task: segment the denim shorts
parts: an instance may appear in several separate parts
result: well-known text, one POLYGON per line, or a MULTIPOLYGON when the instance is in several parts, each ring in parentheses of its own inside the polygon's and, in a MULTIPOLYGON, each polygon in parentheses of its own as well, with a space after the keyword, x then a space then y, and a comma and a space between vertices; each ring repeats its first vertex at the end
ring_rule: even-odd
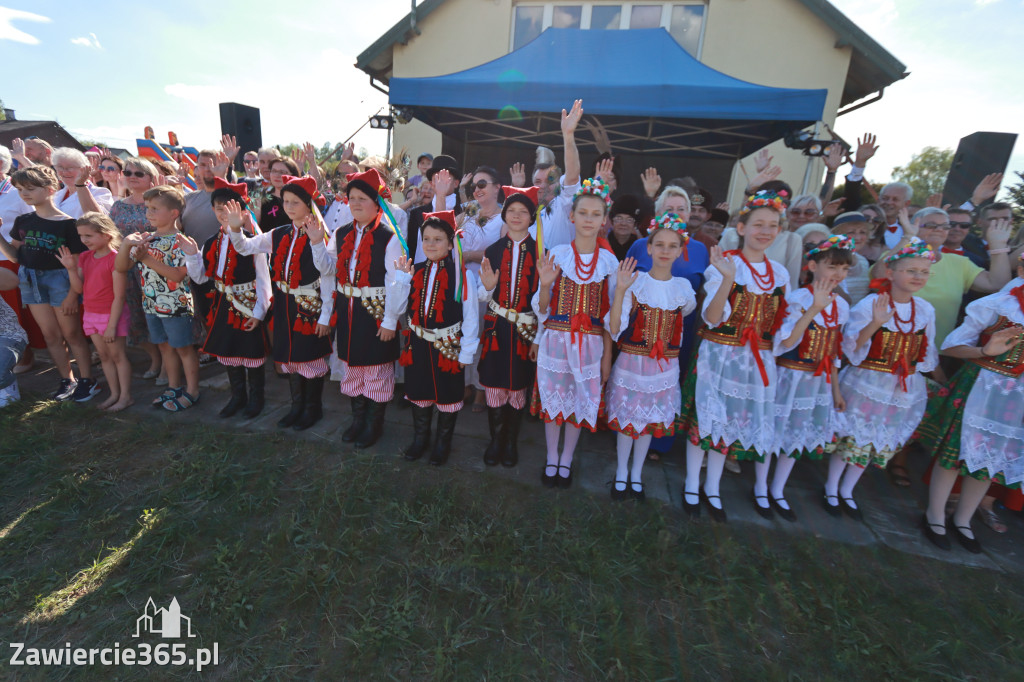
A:
POLYGON ((173 348, 181 348, 192 345, 192 333, 193 317, 189 315, 173 317, 163 317, 146 313, 146 318, 150 342, 156 344, 167 343, 173 348))
POLYGON ((23 304, 46 304, 57 307, 61 305, 70 291, 69 275, 66 269, 43 270, 21 267, 18 272, 19 278, 19 287, 23 304))

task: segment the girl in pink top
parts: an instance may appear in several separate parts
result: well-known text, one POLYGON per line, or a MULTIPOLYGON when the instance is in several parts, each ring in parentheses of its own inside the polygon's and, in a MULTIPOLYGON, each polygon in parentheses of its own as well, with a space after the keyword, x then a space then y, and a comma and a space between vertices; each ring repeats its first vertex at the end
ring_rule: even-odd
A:
POLYGON ((77 233, 88 250, 76 256, 65 247, 59 248, 58 257, 61 263, 68 271, 72 290, 83 295, 82 329, 91 339, 99 355, 111 396, 98 407, 108 411, 119 411, 134 403, 130 395, 131 367, 126 354, 126 337, 128 333, 128 316, 125 304, 127 281, 125 274, 116 271, 114 267, 117 250, 121 242, 121 233, 114 223, 105 213, 89 212, 76 220, 77 233))

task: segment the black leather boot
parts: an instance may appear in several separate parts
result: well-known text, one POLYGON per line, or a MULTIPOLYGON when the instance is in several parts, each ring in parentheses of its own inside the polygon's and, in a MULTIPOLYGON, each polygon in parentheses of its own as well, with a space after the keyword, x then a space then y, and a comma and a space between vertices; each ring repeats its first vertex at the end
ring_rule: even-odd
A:
POLYGON ((278 427, 285 428, 294 425, 301 415, 305 405, 305 380, 299 373, 290 373, 288 375, 291 403, 291 410, 281 419, 277 423, 278 427))
POLYGON ((354 444, 356 448, 367 448, 375 444, 382 434, 383 429, 383 425, 387 404, 383 402, 377 402, 367 398, 368 407, 364 429, 360 432, 356 439, 354 444))
POLYGON ((412 443, 407 447, 404 458, 409 461, 414 461, 420 458, 424 454, 428 447, 431 433, 431 424, 434 410, 433 406, 420 407, 410 403, 413 418, 414 436, 412 443))
POLYGON ((451 444, 458 415, 458 412, 439 412, 438 417, 438 431, 433 452, 429 460, 430 465, 439 466, 445 464, 450 454, 451 444))
POLYGON ((352 421, 350 427, 343 432, 342 437, 343 442, 352 442, 356 440, 365 427, 369 399, 361 395, 350 399, 351 403, 352 421))
POLYGON ((322 406, 322 394, 324 385, 325 377, 320 377, 312 379, 305 379, 305 404, 302 414, 293 426, 294 430, 299 431, 307 429, 320 421, 323 415, 322 406))
POLYGON ((228 403, 220 410, 219 415, 222 418, 228 418, 234 415, 247 404, 245 367, 239 366, 235 367, 229 366, 226 370, 229 381, 231 397, 228 403))
POLYGON ((516 409, 510 405, 506 404, 503 408, 504 412, 505 436, 505 449, 501 461, 502 465, 506 467, 515 467, 518 462, 518 440, 522 418, 526 409, 516 409))
POLYGON ((484 461, 487 466, 495 466, 501 461, 505 453, 505 424, 503 418, 503 407, 488 407, 488 420, 490 435, 491 439, 484 453, 484 461))
POLYGON ((255 368, 250 368, 246 369, 248 382, 248 402, 243 413, 244 418, 253 418, 257 416, 262 412, 264 405, 265 373, 265 367, 262 365, 255 368))

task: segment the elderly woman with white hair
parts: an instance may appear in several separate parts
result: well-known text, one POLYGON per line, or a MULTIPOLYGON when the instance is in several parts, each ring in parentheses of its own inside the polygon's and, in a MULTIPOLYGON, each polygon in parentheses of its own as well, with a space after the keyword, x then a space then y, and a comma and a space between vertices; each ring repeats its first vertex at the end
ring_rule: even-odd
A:
MULTIPOLYGON (((17 189, 12 184, 9 177, 12 165, 12 153, 7 147, 0 145, 0 234, 5 240, 10 241, 12 228, 16 218, 20 215, 30 213, 33 209, 22 200, 17 189)), ((15 287, 11 289, 0 291, 0 295, 16 313, 20 324, 29 335, 29 346, 22 355, 18 364, 14 369, 15 374, 21 374, 31 368, 33 361, 32 348, 44 348, 45 344, 40 331, 27 307, 23 307, 19 289, 15 287)), ((20 266, 0 252, 0 268, 17 273, 20 266)))
POLYGON ((811 194, 803 194, 794 198, 786 211, 787 225, 789 231, 796 231, 803 226, 810 223, 818 223, 823 217, 823 206, 819 197, 811 194))
POLYGON ((62 184, 54 199, 55 208, 73 218, 78 218, 87 212, 96 211, 108 214, 114 202, 114 198, 110 190, 97 186, 90 181, 92 166, 84 153, 70 147, 58 147, 52 153, 52 163, 62 184))

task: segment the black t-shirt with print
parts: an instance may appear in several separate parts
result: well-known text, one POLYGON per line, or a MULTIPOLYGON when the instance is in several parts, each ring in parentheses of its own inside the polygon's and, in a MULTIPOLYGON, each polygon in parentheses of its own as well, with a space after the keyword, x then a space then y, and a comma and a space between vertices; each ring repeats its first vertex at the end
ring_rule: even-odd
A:
POLYGON ((42 218, 33 212, 17 216, 11 232, 11 239, 22 242, 18 252, 19 264, 24 267, 40 270, 54 270, 64 268, 56 257, 60 246, 67 246, 71 253, 78 254, 87 250, 80 240, 76 226, 76 220, 72 218, 51 220, 42 218))

